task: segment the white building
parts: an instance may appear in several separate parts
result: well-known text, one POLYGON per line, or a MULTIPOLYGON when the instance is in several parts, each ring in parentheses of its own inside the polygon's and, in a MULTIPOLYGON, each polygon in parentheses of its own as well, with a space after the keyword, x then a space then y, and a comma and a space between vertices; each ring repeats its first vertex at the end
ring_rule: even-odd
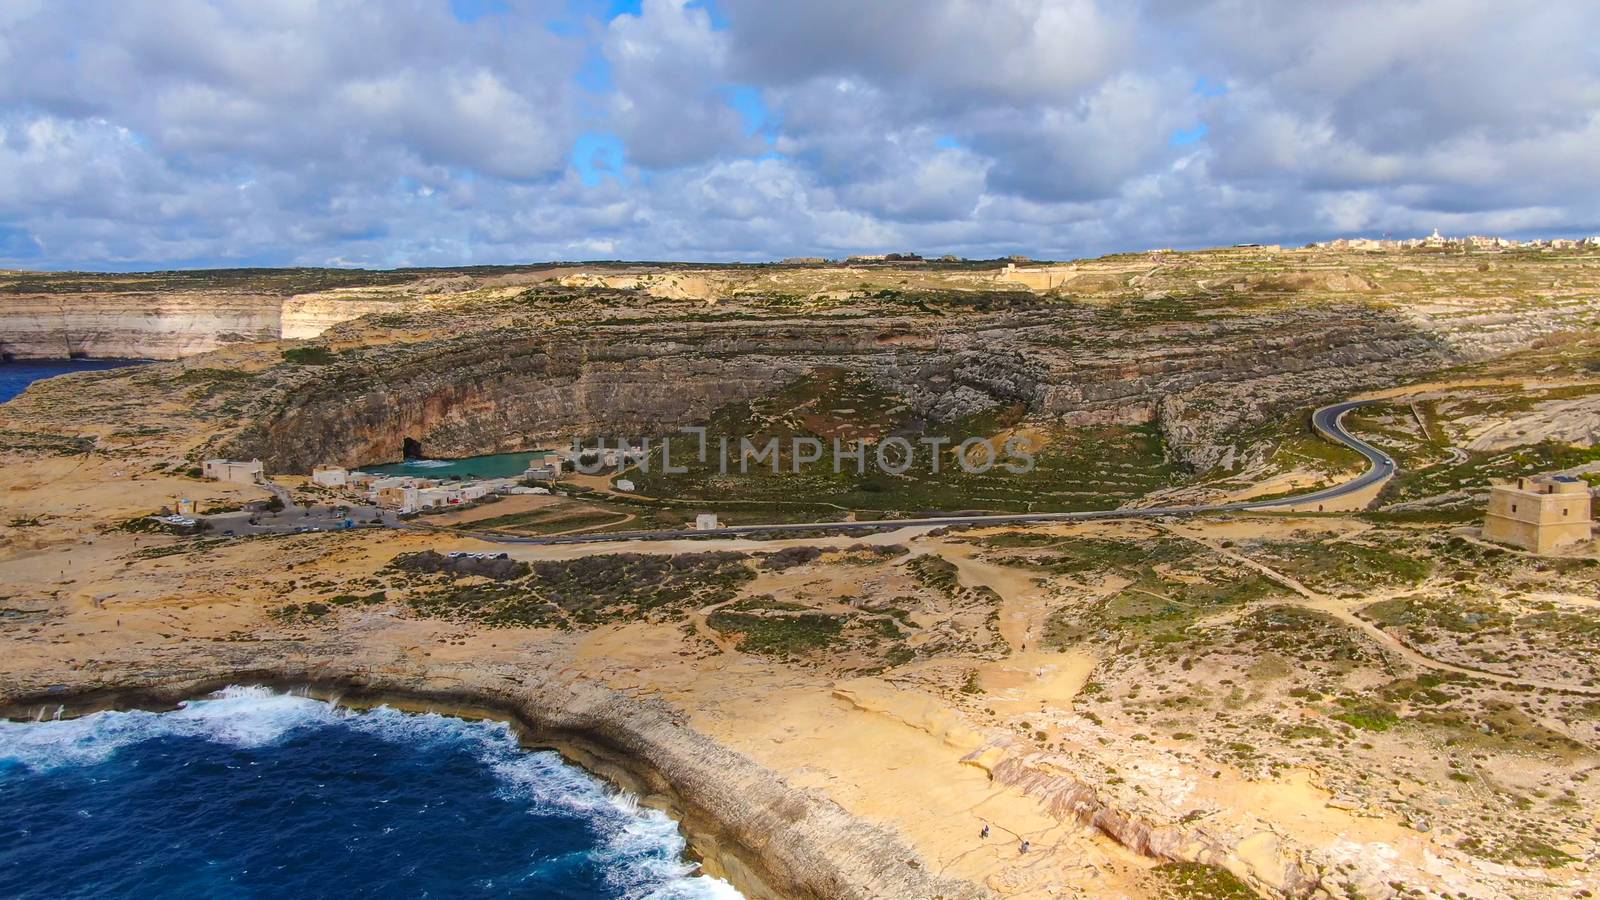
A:
POLYGON ((543 481, 555 481, 559 479, 562 471, 561 466, 561 461, 548 457, 546 463, 529 466, 523 474, 524 479, 543 481))
POLYGON ((377 478, 371 481, 370 486, 371 490, 378 491, 388 488, 409 486, 414 487, 433 487, 437 482, 430 479, 421 479, 409 476, 390 476, 377 478))
POLYGON ((715 513, 701 513, 696 516, 695 529, 703 531, 712 530, 716 530, 722 527, 715 513))
POLYGON ((341 488, 348 485, 350 473, 342 467, 324 465, 313 468, 311 479, 316 484, 331 488, 341 488))
POLYGON ((418 495, 420 491, 414 485, 402 484, 395 484, 376 489, 374 495, 376 502, 381 506, 395 509, 403 513, 415 512, 419 507, 418 495))
POLYGON ((263 464, 258 458, 247 462, 222 459, 209 459, 202 462, 202 473, 204 477, 219 481, 251 484, 260 482, 264 476, 263 464))
POLYGON ((624 492, 631 492, 635 491, 635 486, 634 482, 628 479, 617 479, 614 484, 617 490, 624 492))

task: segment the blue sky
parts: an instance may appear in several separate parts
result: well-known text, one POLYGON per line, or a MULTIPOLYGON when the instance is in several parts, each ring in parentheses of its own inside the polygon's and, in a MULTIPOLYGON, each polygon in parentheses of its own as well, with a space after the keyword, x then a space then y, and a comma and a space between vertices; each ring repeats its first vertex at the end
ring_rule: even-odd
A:
POLYGON ((741 260, 888 251, 1067 258, 1148 247, 1303 241, 1353 234, 1488 233, 1521 236, 1600 233, 1600 187, 1590 172, 1600 153, 1600 66, 1586 36, 1600 32, 1600 6, 1557 0, 1509 17, 1491 0, 1356 0, 1336 7, 1251 0, 1132 5, 1101 0, 893 0, 775 4, 757 0, 404 0, 376 5, 293 0, 179 0, 166 4, 18 1, 0 6, 0 267, 117 269, 209 265, 444 265, 594 258, 741 260))

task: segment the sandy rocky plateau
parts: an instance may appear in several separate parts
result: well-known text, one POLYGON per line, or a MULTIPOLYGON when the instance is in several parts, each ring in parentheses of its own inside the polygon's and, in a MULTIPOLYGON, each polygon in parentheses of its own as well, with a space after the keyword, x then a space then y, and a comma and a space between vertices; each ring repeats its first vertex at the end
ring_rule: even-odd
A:
POLYGON ((517 717, 530 734, 678 812, 708 866, 754 894, 837 896, 1587 896, 1596 890, 1599 571, 1590 551, 1544 560, 1476 542, 1469 517, 1487 477, 1530 465, 1588 471, 1591 434, 1551 410, 1590 416, 1600 350, 1592 345, 1600 258, 1581 253, 1393 254, 1247 250, 1133 255, 1022 271, 980 266, 604 267, 413 273, 226 273, 151 280, 16 276, 3 285, 8 336, 7 353, 48 356, 56 343, 174 361, 43 382, 0 410, 6 450, 0 485, 0 693, 11 716, 172 701, 235 680, 311 687, 325 695, 517 717), (498 545, 446 529, 199 539, 150 533, 134 523, 181 495, 218 508, 265 497, 260 489, 197 482, 190 469, 209 454, 259 455, 294 490, 312 463, 395 460, 406 437, 443 456, 521 449, 570 434, 663 431, 772 394, 820 369, 845 369, 885 389, 919 422, 975 421, 1004 408, 1036 428, 1151 428, 1175 477, 1161 496, 1216 497, 1268 479, 1286 488, 1342 476, 1354 466, 1301 440, 1294 423, 1313 404, 1368 393, 1380 402, 1353 423, 1407 470, 1367 510, 1317 516, 1244 516, 976 530, 893 527, 788 539, 498 545), (489 572, 438 563, 429 553, 503 548, 515 564, 489 572), (278 310, 240 331, 227 311, 258 302, 278 310), (107 321, 105 345, 81 343, 87 321, 107 321), (289 305, 316 313, 290 328, 289 305))

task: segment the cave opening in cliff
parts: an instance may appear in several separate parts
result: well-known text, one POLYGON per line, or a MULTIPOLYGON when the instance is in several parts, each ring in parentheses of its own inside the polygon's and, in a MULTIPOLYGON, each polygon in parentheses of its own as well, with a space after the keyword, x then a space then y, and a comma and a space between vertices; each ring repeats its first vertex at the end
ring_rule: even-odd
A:
POLYGON ((403 458, 407 460, 420 459, 424 458, 421 442, 415 438, 407 437, 403 439, 403 458))

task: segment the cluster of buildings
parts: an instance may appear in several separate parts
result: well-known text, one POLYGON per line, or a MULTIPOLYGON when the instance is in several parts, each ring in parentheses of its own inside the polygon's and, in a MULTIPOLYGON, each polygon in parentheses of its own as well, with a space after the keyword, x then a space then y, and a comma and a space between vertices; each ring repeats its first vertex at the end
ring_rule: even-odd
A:
POLYGON ((1341 250, 1378 251, 1417 249, 1451 249, 1496 250, 1519 249, 1555 250, 1591 248, 1600 248, 1600 235, 1578 239, 1540 239, 1521 241, 1497 237, 1480 236, 1452 237, 1442 236, 1436 228, 1431 235, 1422 238, 1395 239, 1346 238, 1311 244, 1312 248, 1341 250))
MULTIPOLYGON (((336 491, 360 495, 375 505, 405 513, 470 503, 494 494, 549 494, 551 489, 530 483, 542 482, 552 484, 559 480, 577 458, 571 450, 549 454, 526 469, 520 476, 459 481, 408 475, 384 475, 353 470, 334 465, 319 465, 313 469, 310 479, 313 484, 336 491)), ((201 468, 203 477, 218 481, 246 484, 262 484, 266 481, 261 460, 240 461, 223 459, 204 460, 201 468)), ((586 463, 598 462, 609 468, 625 466, 637 462, 644 454, 643 448, 624 447, 584 451, 586 463)), ((618 487, 626 492, 633 489, 632 482, 618 481, 618 487)))
POLYGON ((336 466, 324 465, 313 468, 311 479, 312 483, 331 489, 361 494, 375 505, 402 513, 410 513, 428 509, 462 505, 480 500, 492 494, 521 493, 549 493, 548 488, 524 487, 522 478, 498 478, 455 481, 404 475, 383 475, 352 470, 336 466))

